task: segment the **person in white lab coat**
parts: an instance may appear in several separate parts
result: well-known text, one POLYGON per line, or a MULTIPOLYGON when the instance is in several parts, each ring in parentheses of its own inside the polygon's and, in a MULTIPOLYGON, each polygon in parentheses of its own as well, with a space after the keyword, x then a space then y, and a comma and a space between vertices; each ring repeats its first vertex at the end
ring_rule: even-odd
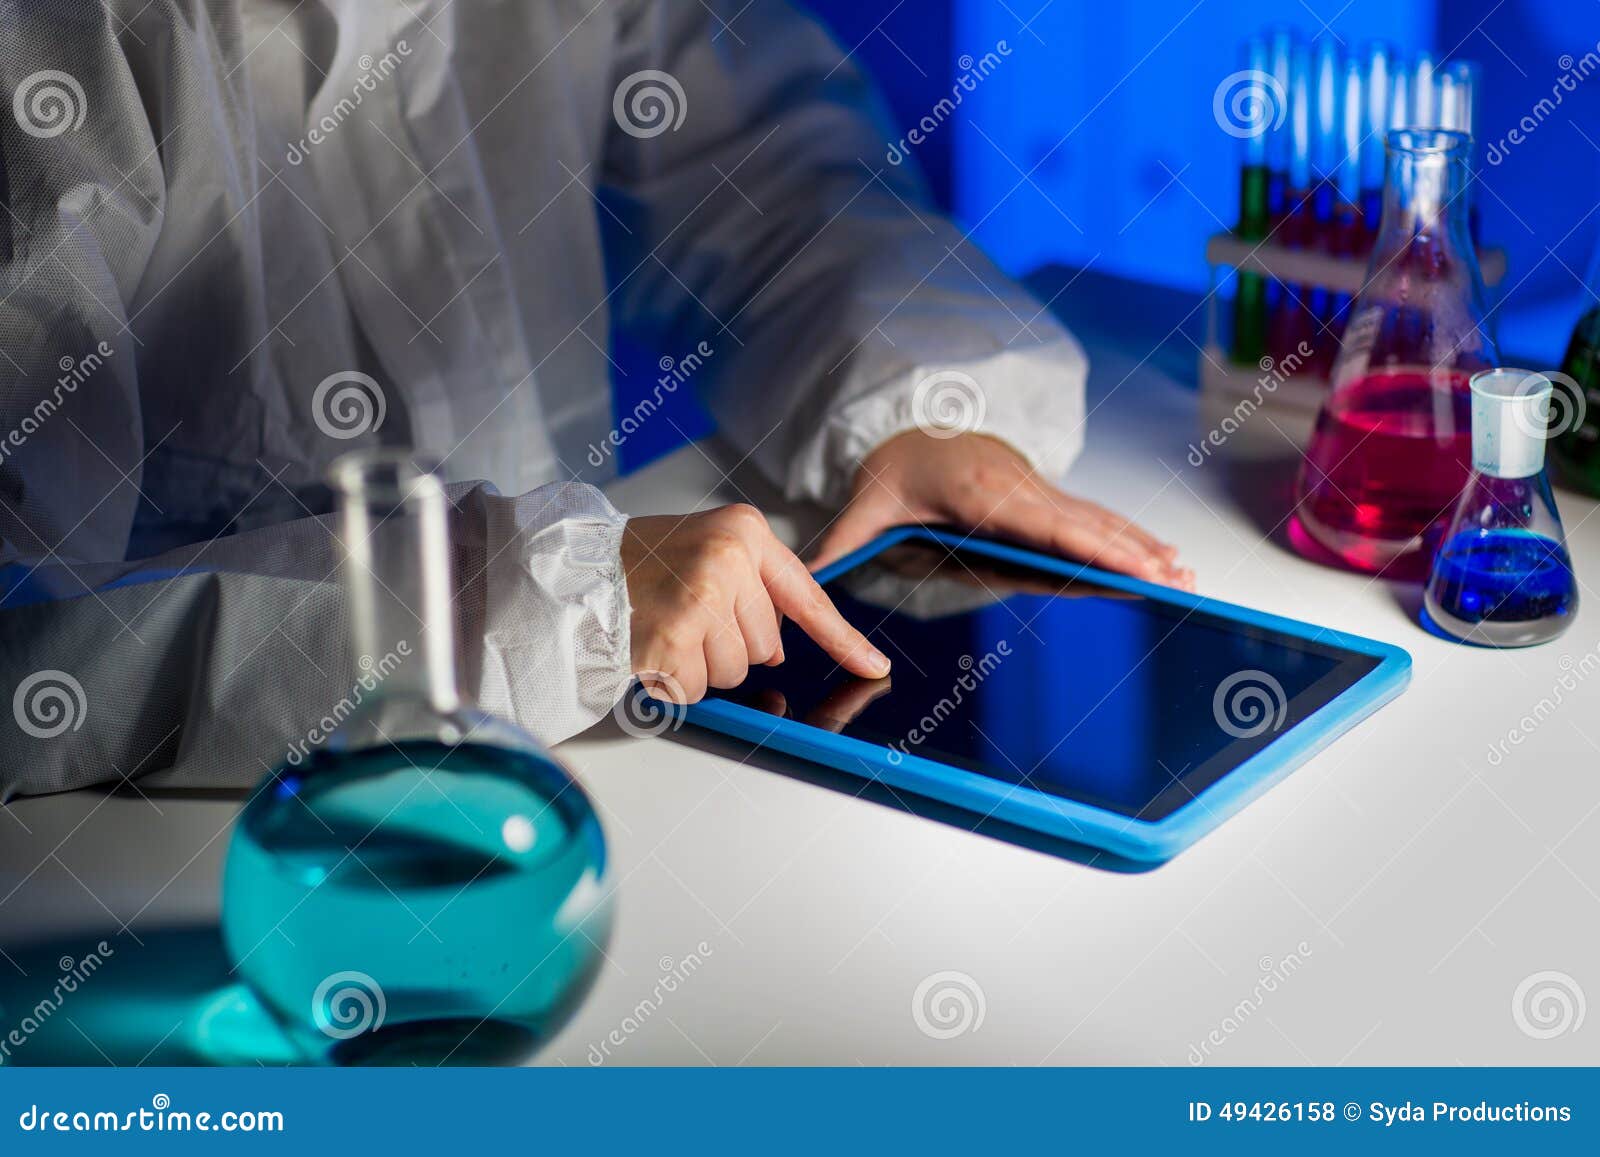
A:
POLYGON ((607 344, 613 331, 684 361, 724 433, 789 495, 841 511, 815 549, 826 560, 908 519, 956 521, 1164 582, 1188 583, 1171 549, 1111 513, 1054 489, 1083 442, 1085 357, 1072 337, 927 205, 912 167, 882 165, 887 133, 862 72, 813 21, 778 0, 727 3, 680 0, 33 0, 5 6, 0 85, 8 113, 0 139, 0 666, 17 690, 17 729, 0 714, 0 796, 151 775, 159 782, 247 782, 260 774, 352 678, 324 477, 332 458, 361 445, 400 441, 438 453, 451 480, 465 689, 551 743, 604 715, 636 671, 664 672, 688 698, 739 681, 749 663, 778 661, 778 614, 791 615, 859 675, 884 667, 752 509, 626 521, 594 486, 615 471, 607 344), (22 694, 65 676, 69 725, 27 725, 22 694))

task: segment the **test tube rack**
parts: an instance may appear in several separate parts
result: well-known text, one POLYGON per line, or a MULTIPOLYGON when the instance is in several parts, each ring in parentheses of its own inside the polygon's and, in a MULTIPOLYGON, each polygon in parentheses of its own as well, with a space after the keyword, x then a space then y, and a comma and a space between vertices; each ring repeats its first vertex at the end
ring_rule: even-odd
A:
MULTIPOLYGON (((1364 284, 1368 258, 1339 257, 1324 252, 1244 239, 1230 232, 1218 232, 1208 239, 1206 250, 1209 278, 1204 345, 1199 355, 1200 419, 1205 433, 1218 432, 1213 448, 1243 458, 1273 458, 1295 453, 1307 443, 1328 387, 1327 379, 1316 373, 1283 373, 1268 359, 1248 366, 1233 361, 1223 341, 1220 313, 1229 302, 1219 297, 1218 284, 1224 269, 1253 272, 1277 281, 1355 296, 1364 284), (1269 421, 1250 420, 1259 410, 1269 421)), ((1497 246, 1478 249, 1479 266, 1486 287, 1493 288, 1503 280, 1506 270, 1506 252, 1497 246)))

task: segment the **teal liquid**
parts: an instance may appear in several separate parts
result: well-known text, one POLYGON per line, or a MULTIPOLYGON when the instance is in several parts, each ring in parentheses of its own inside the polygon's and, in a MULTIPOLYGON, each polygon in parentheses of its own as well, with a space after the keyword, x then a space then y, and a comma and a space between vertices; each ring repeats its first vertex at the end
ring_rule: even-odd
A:
POLYGON ((309 1060, 337 1064, 485 1064, 523 1061, 555 1033, 592 983, 611 927, 605 849, 600 825, 586 796, 559 767, 535 756, 500 748, 428 742, 339 754, 324 753, 264 784, 240 815, 228 856, 223 893, 223 933, 230 960, 309 1060))

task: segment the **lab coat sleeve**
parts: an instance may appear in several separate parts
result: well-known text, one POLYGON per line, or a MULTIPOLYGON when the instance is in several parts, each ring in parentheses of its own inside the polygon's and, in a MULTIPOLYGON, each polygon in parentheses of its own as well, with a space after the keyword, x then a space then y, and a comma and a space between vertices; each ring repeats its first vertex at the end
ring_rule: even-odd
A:
POLYGON ((893 435, 922 425, 976 429, 1009 442, 1046 476, 1062 475, 1082 447, 1087 363, 1081 348, 1038 301, 1004 276, 951 222, 930 209, 913 161, 889 162, 893 134, 864 76, 817 24, 780 0, 701 3, 636 2, 625 22, 606 172, 619 320, 673 355, 687 334, 703 335, 712 353, 695 373, 720 427, 793 497, 837 503, 845 496, 860 458, 893 435))
POLYGON ((576 483, 556 483, 509 501, 481 486, 457 509, 459 564, 473 581, 466 586, 466 640, 476 640, 463 664, 479 707, 511 719, 548 744, 588 727, 613 707, 631 677, 630 609, 625 574, 620 559, 625 519, 596 488, 576 483))
MULTIPOLYGON (((0 93, 23 92, 21 120, 0 133, 0 502, 0 798, 127 780, 206 786, 249 785, 286 758, 291 746, 324 738, 361 674, 352 658, 336 536, 328 517, 308 517, 168 549, 141 549, 139 528, 161 519, 144 467, 163 432, 147 428, 132 300, 146 279, 172 277, 151 258, 166 231, 197 225, 166 220, 167 189, 192 163, 181 134, 156 134, 105 9, 57 4, 46 10, 53 24, 0 46, 0 93), (40 68, 71 63, 72 85, 40 68), (89 110, 74 129, 74 108, 89 110)), ((465 690, 550 744, 579 731, 610 708, 629 669, 627 593, 617 559, 624 520, 593 487, 561 483, 512 498, 466 482, 452 488, 451 536, 459 595, 458 661, 465 690)), ((194 390, 237 388, 227 381, 194 381, 194 390)))
MULTIPOLYGON (((0 799, 128 779, 164 786, 243 787, 301 750, 323 743, 355 696, 364 671, 354 662, 332 518, 299 519, 136 562, 108 563, 55 557, 14 559, 0 569, 8 609, 0 612, 0 684, 8 700, 0 714, 0 799)), ((458 663, 464 688, 484 708, 513 720, 548 745, 586 728, 612 706, 629 672, 627 588, 617 560, 624 520, 595 488, 560 482, 517 497, 501 496, 486 484, 453 486, 450 528, 458 590, 458 663)), ((31 479, 59 489, 59 476, 31 479)))

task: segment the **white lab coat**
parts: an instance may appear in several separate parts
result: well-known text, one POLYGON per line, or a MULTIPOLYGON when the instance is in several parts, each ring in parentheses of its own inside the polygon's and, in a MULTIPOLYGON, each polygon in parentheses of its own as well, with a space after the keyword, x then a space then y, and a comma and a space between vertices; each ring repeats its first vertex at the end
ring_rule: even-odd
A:
POLYGON ((669 357, 709 348, 692 376, 725 433, 792 497, 837 504, 861 455, 914 423, 914 387, 933 372, 961 371, 984 389, 984 430, 1011 442, 1045 472, 1060 474, 1081 445, 1085 359, 1071 336, 932 211, 910 167, 885 164, 886 132, 863 74, 816 24, 778 0, 103 0, 36 0, 8 7, 0 76, 22 132, 5 125, 0 256, 0 691, 45 671, 69 676, 77 727, 15 727, 0 710, 0 796, 159 773, 164 781, 247 783, 281 758, 353 685, 323 473, 337 454, 374 441, 407 441, 443 455, 452 487, 464 689, 549 743, 579 731, 609 709, 629 676, 628 599, 617 556, 623 520, 593 485, 612 474, 608 341, 614 328, 669 357), (381 426, 341 395, 350 385, 382 396, 381 426), (663 128, 633 92, 652 83, 672 102, 663 128))

